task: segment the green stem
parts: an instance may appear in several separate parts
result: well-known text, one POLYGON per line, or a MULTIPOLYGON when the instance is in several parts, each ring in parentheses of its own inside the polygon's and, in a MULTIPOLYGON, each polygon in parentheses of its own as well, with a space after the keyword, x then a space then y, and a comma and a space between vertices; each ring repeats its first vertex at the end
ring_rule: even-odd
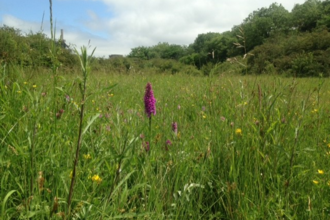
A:
POLYGON ((152 122, 151 124, 152 120, 152 116, 150 114, 149 121, 149 153, 150 151, 151 140, 152 138, 151 139, 152 133, 151 134, 152 131, 152 122))

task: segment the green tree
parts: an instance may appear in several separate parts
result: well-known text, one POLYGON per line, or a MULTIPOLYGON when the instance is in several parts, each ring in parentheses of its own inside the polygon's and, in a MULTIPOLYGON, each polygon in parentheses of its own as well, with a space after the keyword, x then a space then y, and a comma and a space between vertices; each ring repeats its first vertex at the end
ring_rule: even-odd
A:
POLYGON ((317 22, 317 26, 327 26, 325 27, 330 28, 330 0, 326 0, 321 3, 322 7, 322 13, 321 17, 317 22))
POLYGON ((150 57, 151 53, 150 55, 150 49, 148 47, 142 46, 138 46, 140 47, 133 48, 128 56, 129 57, 134 58, 147 59, 145 60, 152 58, 150 57))
POLYGON ((9 27, 5 25, 4 26, 0 28, 0 63, 4 62, 7 63, 16 63, 17 59, 19 55, 19 49, 18 42, 20 42, 21 34, 20 30, 9 27))
POLYGON ((198 68, 199 69, 204 65, 209 62, 214 62, 214 55, 216 48, 213 47, 217 46, 212 42, 213 40, 222 35, 220 33, 208 32, 210 33, 203 34, 199 34, 195 40, 194 43, 189 46, 193 51, 193 57, 195 64, 198 68), (197 54, 199 55, 197 57, 196 53, 197 54))
POLYGON ((206 44, 207 51, 212 51, 211 54, 213 63, 219 62, 223 62, 231 55, 232 55, 235 49, 234 43, 236 42, 236 39, 229 30, 213 38, 209 41, 206 44))
POLYGON ((234 26, 232 30, 234 36, 240 35, 240 28, 244 29, 245 36, 246 52, 252 50, 255 46, 263 44, 264 40, 275 34, 279 32, 288 31, 290 28, 289 22, 290 20, 290 14, 283 6, 276 3, 272 3, 268 8, 262 8, 258 10, 253 12, 244 20, 242 24, 238 26, 234 26))
POLYGON ((317 25, 318 21, 322 18, 322 5, 321 1, 317 0, 305 0, 307 1, 303 4, 296 4, 293 9, 291 13, 292 17, 292 26, 296 28, 300 31, 310 31, 314 29, 317 25))
POLYGON ((153 58, 155 58, 172 59, 179 60, 185 54, 187 49, 186 47, 174 44, 170 44, 166 42, 162 43, 159 43, 156 45, 152 47, 150 47, 150 53, 155 55, 154 56, 153 58))

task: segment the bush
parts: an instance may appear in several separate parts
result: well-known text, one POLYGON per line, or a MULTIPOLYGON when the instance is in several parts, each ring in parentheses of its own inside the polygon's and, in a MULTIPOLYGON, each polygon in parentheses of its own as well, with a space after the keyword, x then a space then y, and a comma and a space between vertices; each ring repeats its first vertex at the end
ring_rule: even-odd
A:
POLYGON ((284 73, 289 73, 293 76, 303 77, 308 76, 317 76, 322 73, 324 75, 329 75, 330 60, 328 59, 329 55, 330 41, 330 33, 326 30, 321 30, 310 33, 297 34, 286 36, 278 36, 268 40, 262 45, 257 47, 250 52, 255 55, 248 57, 248 66, 249 72, 264 73, 268 73, 271 69, 271 72, 284 73))
POLYGON ((245 68, 241 65, 236 62, 225 61, 225 62, 220 63, 216 64, 212 70, 211 71, 211 75, 231 74, 234 73, 242 73, 242 70, 243 72, 245 68))

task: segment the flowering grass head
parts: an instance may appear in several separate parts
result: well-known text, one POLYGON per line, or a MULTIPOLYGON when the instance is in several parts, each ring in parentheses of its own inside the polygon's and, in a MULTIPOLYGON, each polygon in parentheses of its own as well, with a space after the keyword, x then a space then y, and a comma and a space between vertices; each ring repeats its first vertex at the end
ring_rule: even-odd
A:
POLYGON ((150 118, 151 116, 151 114, 156 115, 156 100, 154 96, 151 84, 148 82, 146 86, 144 100, 145 107, 145 111, 148 117, 150 118))

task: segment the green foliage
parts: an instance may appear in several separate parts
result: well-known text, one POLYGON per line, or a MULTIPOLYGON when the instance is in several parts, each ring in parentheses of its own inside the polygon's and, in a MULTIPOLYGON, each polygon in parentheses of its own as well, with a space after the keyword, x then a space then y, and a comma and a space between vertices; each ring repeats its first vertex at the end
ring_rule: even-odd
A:
MULTIPOLYGON (((124 73, 139 73, 153 71, 159 73, 168 73, 172 74, 194 68, 205 75, 209 75, 211 70, 220 66, 230 66, 225 62, 241 56, 246 57, 254 54, 256 58, 250 58, 248 62, 248 69, 243 70, 244 74, 251 73, 261 74, 270 72, 301 76, 316 76, 320 74, 327 74, 328 62, 325 56, 328 56, 327 37, 330 26, 330 0, 307 0, 302 4, 296 4, 291 12, 287 11, 281 4, 273 3, 268 7, 264 7, 254 11, 238 25, 234 26, 231 30, 221 33, 211 32, 199 34, 189 46, 161 42, 153 46, 140 46, 133 48, 127 57, 107 58, 101 57, 95 58, 95 63, 93 67, 96 71, 124 73), (310 34, 319 40, 311 39, 303 34, 310 34), (319 32, 325 32, 325 37, 319 32), (313 59, 307 57, 311 54, 313 59), (307 38, 299 37, 303 35, 307 38)), ((27 67, 32 69, 43 68, 62 68, 68 72, 73 72, 77 71, 79 64, 77 57, 73 54, 71 49, 56 39, 49 39, 43 32, 23 34, 18 30, 4 25, 0 30, 0 63, 7 63, 6 67, 8 72, 16 72, 10 69, 14 66, 27 67)), ((245 62, 237 62, 246 67, 245 62)), ((240 69, 232 66, 233 71, 240 69)))
POLYGON ((205 76, 208 76, 211 72, 211 71, 214 67, 214 65, 213 64, 209 62, 209 63, 206 64, 202 66, 201 70, 205 76))
POLYGON ((143 59, 150 59, 151 57, 150 58, 150 53, 149 48, 141 46, 140 47, 134 48, 133 48, 128 56, 129 57, 143 59))
POLYGON ((278 3, 274 3, 268 7, 270 8, 262 8, 250 14, 244 21, 240 26, 236 26, 231 30, 236 36, 240 35, 240 28, 244 30, 246 43, 246 52, 252 50, 255 46, 262 45, 265 39, 269 38, 272 35, 278 32, 282 32, 286 31, 290 28, 289 23, 289 12, 281 5, 276 4, 278 3))
POLYGON ((212 69, 210 73, 210 75, 214 76, 217 75, 234 75, 240 73, 244 73, 246 68, 245 64, 245 60, 242 59, 242 57, 236 57, 229 59, 225 62, 219 63, 215 65, 212 69))
POLYGON ((232 33, 228 31, 227 31, 212 39, 208 44, 208 51, 211 51, 215 53, 210 55, 215 56, 212 59, 213 63, 218 62, 222 62, 226 61, 227 58, 230 57, 236 53, 235 45, 234 44, 236 41, 236 37, 233 37, 232 33))
MULTIPOLYGON (((262 8, 252 12, 241 24, 233 27, 231 31, 220 33, 211 32, 198 35, 193 43, 183 50, 180 50, 180 46, 166 43, 160 43, 155 46, 147 48, 142 47, 134 48, 130 56, 146 59, 159 58, 169 58, 179 60, 182 64, 192 65, 203 72, 208 76, 212 65, 217 65, 231 58, 241 56, 245 57, 254 54, 258 58, 251 58, 249 61, 249 68, 254 73, 267 73, 268 70, 273 73, 285 73, 300 76, 317 76, 321 73, 326 74, 327 62, 324 58, 327 53, 327 47, 313 45, 318 43, 316 38, 308 42, 295 42, 298 33, 307 31, 314 33, 313 37, 321 38, 320 44, 325 44, 324 36, 318 35, 319 31, 325 31, 330 27, 329 18, 329 13, 330 7, 329 0, 324 1, 316 0, 308 0, 302 4, 296 4, 291 13, 281 5, 276 3, 271 4, 268 8, 262 8), (304 53, 313 53, 313 61, 308 61, 304 57, 304 53), (259 46, 268 52, 260 51, 259 46), (268 44, 276 41, 276 44, 268 44)), ((246 68, 244 72, 249 73, 246 68)))
POLYGON ((327 26, 325 27, 330 28, 330 1, 328 0, 324 1, 322 1, 322 12, 321 17, 317 22, 317 26, 327 26))
POLYGON ((306 0, 304 4, 300 5, 296 4, 292 10, 292 23, 294 27, 298 28, 299 31, 310 31, 314 29, 317 25, 318 19, 319 21, 322 16, 321 6, 321 1, 319 0, 306 0))
POLYGON ((318 76, 321 74, 324 76, 329 76, 330 72, 329 71, 330 63, 327 57, 329 56, 330 38, 330 33, 326 30, 319 30, 311 33, 295 34, 288 36, 277 36, 269 39, 262 45, 257 47, 250 52, 255 55, 248 57, 248 65, 250 70, 254 73, 267 73, 269 65, 271 63, 278 73, 286 73, 295 76, 318 76))
MULTIPOLYGON (((18 65, 22 67, 31 67, 35 68, 40 67, 50 67, 52 64, 52 57, 50 53, 52 42, 46 35, 40 32, 38 33, 33 33, 31 32, 23 36, 20 31, 5 25, 0 28, 0 63, 4 62, 9 63, 13 65, 18 65)), ((77 59, 72 53, 70 49, 59 46, 56 52, 59 59, 60 64, 65 67, 71 67, 78 64, 77 59)), ((60 45, 60 42, 56 42, 56 44, 60 45)))
POLYGON ((171 45, 167 43, 158 43, 157 45, 150 47, 142 47, 144 46, 133 48, 128 56, 129 57, 134 58, 147 59, 145 60, 156 58, 168 59, 172 59, 177 60, 184 55, 185 55, 187 48, 183 46, 173 44, 171 45))
POLYGON ((10 63, 8 62, 13 62, 18 55, 19 51, 17 43, 20 42, 21 35, 19 30, 6 26, 2 26, 0 30, 0 48, 1 46, 0 59, 1 63, 3 62, 10 63))

